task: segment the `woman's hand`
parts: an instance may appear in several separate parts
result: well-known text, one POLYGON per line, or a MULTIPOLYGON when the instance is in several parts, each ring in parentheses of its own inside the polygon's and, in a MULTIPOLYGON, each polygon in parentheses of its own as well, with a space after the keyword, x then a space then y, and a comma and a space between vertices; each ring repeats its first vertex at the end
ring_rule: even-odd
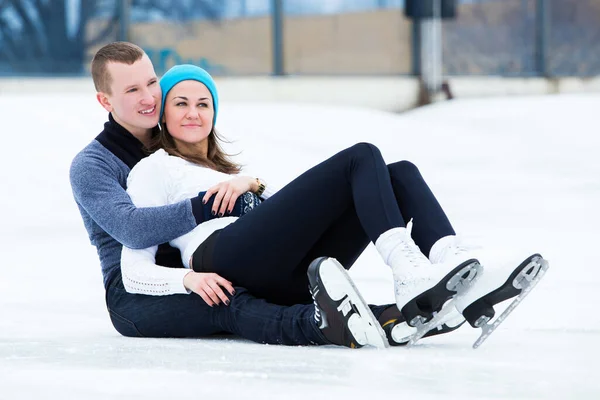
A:
POLYGON ((202 273, 191 271, 184 276, 184 286, 198 295, 210 306, 219 305, 222 301, 225 305, 229 305, 229 300, 222 288, 226 289, 233 296, 235 292, 232 283, 215 273, 202 273))
POLYGON ((205 205, 214 193, 215 197, 212 209, 213 215, 217 214, 220 217, 232 211, 235 205, 237 198, 242 194, 249 191, 255 192, 258 187, 258 184, 255 178, 245 176, 241 176, 218 184, 208 189, 203 199, 205 205))

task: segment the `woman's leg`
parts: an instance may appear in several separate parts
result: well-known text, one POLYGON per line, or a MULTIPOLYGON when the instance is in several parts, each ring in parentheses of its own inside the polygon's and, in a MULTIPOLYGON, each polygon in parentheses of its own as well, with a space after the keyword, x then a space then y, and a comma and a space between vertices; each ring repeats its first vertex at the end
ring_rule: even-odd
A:
POLYGON ((416 166, 408 161, 401 161, 388 165, 392 185, 397 203, 406 223, 412 219, 413 223, 411 235, 415 242, 419 247, 424 255, 428 256, 432 245, 441 238, 450 235, 455 235, 455 232, 445 213, 416 166))
MULTIPOLYGON (((382 233, 394 228, 404 226, 404 220, 397 205, 387 167, 378 149, 373 145, 361 143, 343 151, 305 172, 258 207, 221 231, 214 248, 212 271, 218 273, 236 284, 244 287, 257 296, 281 304, 289 304, 288 284, 306 273, 307 264, 314 253, 310 252, 327 233, 349 210, 354 209, 363 232, 359 237, 349 236, 347 245, 354 246, 353 240, 364 244, 365 236, 374 243, 382 233)), ((346 246, 340 241, 338 246, 346 246)))
POLYGON ((278 297, 278 301, 284 304, 308 303, 312 300, 307 289, 308 285, 306 270, 311 262, 318 257, 326 257, 335 258, 346 269, 350 269, 369 243, 369 239, 361 225, 354 207, 350 207, 323 233, 309 250, 293 271, 287 284, 278 286, 276 290, 283 289, 278 297))
MULTIPOLYGON (((455 233, 446 215, 416 166, 408 161, 401 161, 387 165, 389 171, 397 205, 406 223, 413 219, 412 237, 423 253, 427 256, 432 245, 441 238, 455 233)), ((350 269, 369 243, 369 238, 362 227, 354 206, 352 204, 325 232, 312 247, 300 263, 285 290, 289 298, 285 303, 290 304, 309 302, 310 297, 306 289, 307 283, 305 271, 310 262, 321 255, 337 259, 346 269, 350 269)))
MULTIPOLYGON (((397 203, 389 171, 378 149, 372 145, 361 143, 343 151, 304 173, 259 207, 222 231, 214 246, 211 269, 238 285, 243 286, 258 296, 274 303, 289 304, 291 283, 306 271, 306 262, 318 241, 347 210, 354 207, 360 224, 369 240, 375 243, 379 252, 394 272, 396 301, 399 307, 410 321, 418 321, 417 315, 426 319, 460 288, 464 280, 470 280, 475 275, 466 273, 476 269, 474 265, 462 265, 449 268, 439 266, 434 268, 407 234, 403 217, 397 203)), ((426 193, 433 198, 431 192, 425 185, 426 193)), ((425 205, 422 213, 428 212, 425 205)))
MULTIPOLYGON (((424 255, 428 256, 431 246, 441 238, 455 233, 449 220, 438 201, 425 181, 417 167, 409 161, 401 161, 387 165, 397 205, 406 225, 412 218, 413 224, 411 233, 414 240, 424 255)), ((347 270, 351 267, 369 243, 369 238, 360 224, 355 208, 351 205, 339 219, 335 221, 308 252, 306 259, 311 260, 320 256, 326 256, 336 258, 347 270)))

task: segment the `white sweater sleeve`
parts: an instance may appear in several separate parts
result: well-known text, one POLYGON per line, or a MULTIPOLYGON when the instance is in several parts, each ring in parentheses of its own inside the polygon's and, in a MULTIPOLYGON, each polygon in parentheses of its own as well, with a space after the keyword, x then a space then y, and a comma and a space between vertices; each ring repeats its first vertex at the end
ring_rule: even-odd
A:
MULTIPOLYGON (((155 255, 159 246, 154 246, 137 250, 123 247, 121 257, 121 271, 124 286, 127 292, 140 294, 153 295, 190 294, 183 284, 183 277, 191 270, 187 268, 169 268, 156 265, 155 255)), ((158 155, 148 157, 139 162, 132 170, 128 178, 128 186, 127 191, 136 207, 149 207, 167 205, 167 189, 168 181, 166 171, 167 167, 160 162, 163 157, 158 155)))
POLYGON ((127 292, 132 293, 151 295, 189 294, 191 292, 186 289, 183 283, 184 276, 191 271, 187 268, 166 268, 155 264, 155 256, 157 249, 157 245, 149 248, 138 250, 131 249, 124 247, 121 256, 121 265, 123 285, 127 292))

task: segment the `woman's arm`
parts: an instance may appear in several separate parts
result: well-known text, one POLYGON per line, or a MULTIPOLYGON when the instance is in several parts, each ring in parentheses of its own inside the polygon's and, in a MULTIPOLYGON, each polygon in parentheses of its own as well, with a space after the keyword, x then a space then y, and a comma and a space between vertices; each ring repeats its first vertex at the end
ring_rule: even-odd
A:
POLYGON ((275 192, 273 188, 264 181, 250 176, 239 176, 229 180, 221 182, 211 187, 207 190, 202 198, 205 206, 205 213, 212 212, 212 215, 221 216, 241 216, 241 214, 235 212, 240 206, 240 202, 246 205, 241 206, 245 213, 260 203, 261 200, 266 200, 275 192), (247 194, 253 195, 254 200, 246 196, 243 198, 241 197, 247 194), (264 190, 260 187, 264 184, 264 190), (256 195, 259 191, 261 195, 256 195))
POLYGON ((266 200, 276 193, 278 189, 274 186, 261 178, 258 179, 264 184, 265 188, 263 192, 260 196, 261 200, 266 200))
POLYGON ((236 204, 241 195, 247 192, 254 192, 257 187, 256 179, 248 176, 236 176, 229 180, 221 182, 209 188, 205 193, 203 199, 203 203, 206 204, 212 201, 212 206, 211 208, 213 215, 222 216, 230 215, 234 209, 236 204))
POLYGON ((155 264, 155 257, 157 246, 149 248, 136 250, 124 247, 122 251, 121 264, 121 269, 123 284, 128 293, 158 296, 177 294, 189 294, 193 292, 197 294, 210 306, 219 305, 222 301, 225 305, 229 305, 229 300, 223 289, 227 290, 232 296, 235 292, 232 283, 215 273, 199 273, 187 268, 172 268, 162 267, 155 264))
MULTIPOLYGON (((228 299, 220 287, 224 287, 233 294, 232 284, 215 273, 198 273, 186 268, 168 268, 156 265, 156 259, 157 245, 143 249, 133 249, 124 247, 121 256, 121 270, 125 289, 130 293, 142 294, 159 296, 164 295, 197 293, 210 305, 218 304, 222 301, 228 303, 228 299)), ((171 184, 173 183, 168 174, 168 157, 157 156, 146 159, 137 164, 128 177, 128 187, 127 192, 131 197, 132 202, 138 207, 160 207, 168 204, 172 189, 171 184)))
POLYGON ((253 177, 254 181, 251 191, 255 193, 258 191, 261 182, 264 186, 264 191, 260 194, 259 198, 262 200, 266 200, 276 193, 280 188, 274 185, 270 181, 263 178, 263 174, 261 174, 257 171, 250 169, 245 169, 242 174, 253 177))
MULTIPOLYGON (((184 287, 183 278, 191 270, 179 268, 169 268, 156 265, 155 255, 159 246, 150 246, 142 249, 133 249, 129 247, 123 247, 121 255, 121 272, 125 289, 130 293, 153 295, 190 294, 189 290, 184 287)), ((127 179, 127 196, 135 207, 139 209, 148 209, 152 207, 163 207, 168 205, 168 181, 166 171, 167 166, 161 163, 162 159, 155 156, 150 156, 137 164, 131 171, 127 179)), ((149 226, 150 230, 160 230, 159 226, 149 226)), ((145 232, 138 232, 142 236, 145 232)))
POLYGON ((155 255, 158 247, 154 246, 144 249, 134 249, 123 247, 121 257, 121 269, 123 284, 127 292, 132 293, 158 296, 176 294, 188 294, 191 292, 184 286, 184 277, 191 271, 186 268, 172 268, 162 267, 155 264, 155 255))

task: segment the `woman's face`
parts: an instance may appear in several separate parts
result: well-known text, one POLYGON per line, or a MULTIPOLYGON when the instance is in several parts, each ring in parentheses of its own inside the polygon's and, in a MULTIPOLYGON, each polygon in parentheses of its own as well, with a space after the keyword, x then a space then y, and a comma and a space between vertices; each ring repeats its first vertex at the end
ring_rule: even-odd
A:
POLYGON ((165 100, 163 122, 172 136, 177 141, 189 144, 195 144, 200 143, 207 139, 213 127, 214 108, 210 92, 206 86, 200 82, 192 80, 187 80, 176 84, 168 93, 165 100))

